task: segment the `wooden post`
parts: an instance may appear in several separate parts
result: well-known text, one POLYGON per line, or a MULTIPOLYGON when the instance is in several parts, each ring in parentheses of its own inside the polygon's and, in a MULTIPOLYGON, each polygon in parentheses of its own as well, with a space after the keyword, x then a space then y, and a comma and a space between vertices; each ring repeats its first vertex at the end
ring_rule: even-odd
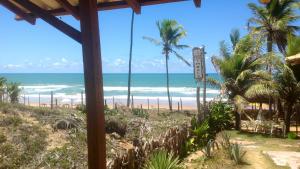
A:
POLYGON ((30 105, 29 96, 27 96, 27 103, 29 107, 30 105))
POLYGON ((148 111, 149 109, 149 97, 147 100, 148 106, 148 111))
POLYGON ((159 112, 160 106, 159 102, 159 98, 157 99, 158 109, 158 114, 159 112))
POLYGON ((39 108, 40 106, 40 94, 39 92, 38 104, 39 102, 39 108))
POLYGON ((132 94, 131 100, 132 106, 132 110, 134 107, 134 99, 132 94))
POLYGON ((178 101, 178 112, 180 112, 180 103, 178 101))
POLYGON ((105 98, 105 103, 104 104, 106 108, 107 106, 107 100, 105 98))
POLYGON ((51 109, 53 109, 53 91, 51 91, 51 109))
POLYGON ((180 97, 180 102, 181 112, 183 110, 182 99, 180 97))
POLYGON ((115 106, 114 95, 112 100, 113 102, 113 103, 112 106, 114 110, 115 106))
POLYGON ((83 108, 83 91, 81 91, 81 105, 83 108))
POLYGON ((197 82, 197 86, 196 97, 197 107, 198 115, 197 113, 198 118, 198 122, 201 122, 203 119, 204 118, 202 114, 201 115, 201 111, 200 108, 201 110, 200 97, 200 82, 197 82))
POLYGON ((141 109, 143 109, 142 103, 140 106, 141 106, 141 109))
POLYGON ((58 100, 59 99, 55 98, 55 107, 58 107, 58 100))
POLYGON ((98 22, 97 1, 95 0, 79 0, 80 20, 82 39, 83 59, 84 71, 85 85, 86 99, 87 121, 87 133, 88 155, 88 169, 106 169, 106 150, 104 108, 103 78, 102 75, 102 68, 100 47, 99 26, 98 22))

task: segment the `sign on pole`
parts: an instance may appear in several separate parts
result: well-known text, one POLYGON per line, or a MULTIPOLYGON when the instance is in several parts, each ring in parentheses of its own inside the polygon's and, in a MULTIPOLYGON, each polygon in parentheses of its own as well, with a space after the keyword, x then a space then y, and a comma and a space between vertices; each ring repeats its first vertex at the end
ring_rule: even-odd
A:
POLYGON ((201 79, 203 79, 205 75, 204 76, 205 71, 203 70, 204 66, 204 58, 205 60, 204 56, 205 52, 204 54, 204 46, 202 47, 197 47, 193 48, 193 57, 194 73, 194 77, 198 82, 203 80, 201 79))

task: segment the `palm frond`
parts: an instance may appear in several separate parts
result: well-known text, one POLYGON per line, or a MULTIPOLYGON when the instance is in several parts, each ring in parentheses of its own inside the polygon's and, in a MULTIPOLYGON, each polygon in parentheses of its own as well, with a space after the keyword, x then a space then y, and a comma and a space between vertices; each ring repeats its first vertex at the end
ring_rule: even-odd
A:
POLYGON ((183 59, 185 58, 176 52, 177 51, 172 50, 171 52, 175 54, 175 56, 189 66, 191 66, 191 64, 185 59, 183 59))
POLYGON ((162 44, 162 42, 156 39, 149 37, 143 36, 143 39, 147 40, 156 45, 157 46, 163 45, 162 44))

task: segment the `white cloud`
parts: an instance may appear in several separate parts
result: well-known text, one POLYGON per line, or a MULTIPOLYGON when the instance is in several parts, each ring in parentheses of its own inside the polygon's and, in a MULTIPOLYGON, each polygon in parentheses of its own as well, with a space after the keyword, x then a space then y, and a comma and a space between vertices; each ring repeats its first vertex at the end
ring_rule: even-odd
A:
POLYGON ((23 66, 24 65, 16 64, 6 64, 8 65, 4 65, 3 68, 6 69, 13 69, 22 68, 23 66))
POLYGON ((119 58, 115 60, 113 64, 115 66, 120 66, 125 64, 127 62, 123 59, 119 58))
POLYGON ((61 62, 66 63, 68 62, 66 58, 63 57, 61 60, 61 62))

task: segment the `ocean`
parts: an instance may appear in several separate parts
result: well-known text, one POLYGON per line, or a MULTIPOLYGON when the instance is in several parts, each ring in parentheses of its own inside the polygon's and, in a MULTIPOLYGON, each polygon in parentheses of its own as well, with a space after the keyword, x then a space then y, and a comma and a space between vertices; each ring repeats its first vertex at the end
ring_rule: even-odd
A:
MULTIPOLYGON (((21 96, 25 96, 27 100, 29 98, 32 102, 36 102, 40 94, 40 96, 43 102, 49 101, 51 92, 53 92, 56 99, 61 103, 69 103, 71 102, 75 104, 81 102, 81 92, 84 91, 84 81, 83 74, 79 73, 11 73, 9 74, 0 74, 0 76, 7 78, 9 81, 21 83, 20 85, 22 92, 21 96)), ((134 99, 141 100, 155 100, 160 99, 162 102, 167 101, 166 84, 166 75, 162 73, 161 74, 141 73, 132 74, 132 87, 131 89, 134 99)), ((196 83, 193 77, 193 74, 170 74, 170 92, 173 101, 183 100, 183 102, 194 102, 196 94, 196 83)), ((117 74, 104 74, 104 91, 105 99, 110 100, 114 99, 115 102, 125 103, 127 95, 127 83, 128 74, 117 74)), ((219 89, 207 84, 207 100, 210 100, 219 95, 220 91, 219 89)), ((207 76, 220 80, 219 74, 209 74, 207 76)))

